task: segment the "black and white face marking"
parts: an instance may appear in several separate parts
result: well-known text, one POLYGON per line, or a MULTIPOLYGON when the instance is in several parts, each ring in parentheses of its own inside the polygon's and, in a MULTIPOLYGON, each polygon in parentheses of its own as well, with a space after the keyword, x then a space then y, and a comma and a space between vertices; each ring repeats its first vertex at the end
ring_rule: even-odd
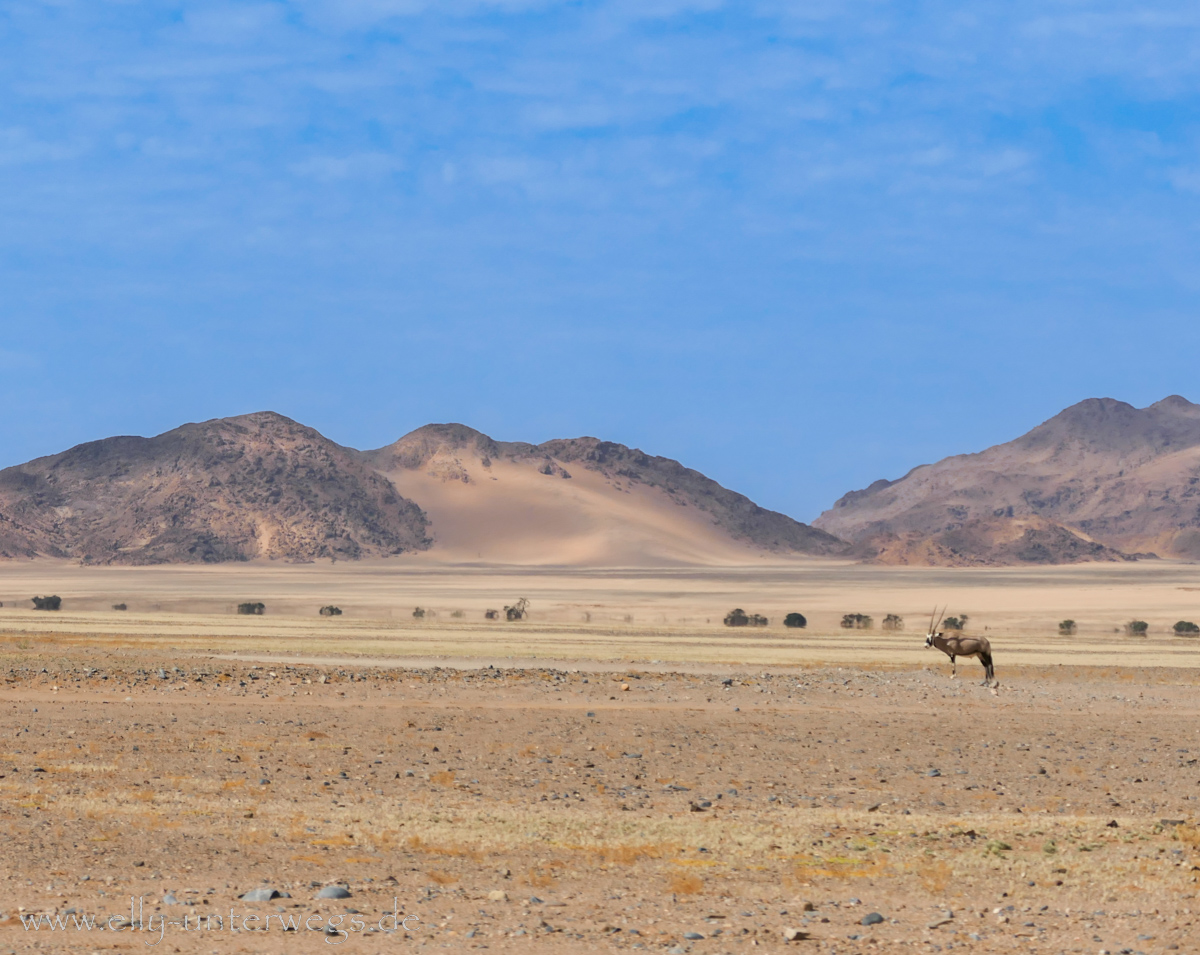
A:
POLYGON ((929 648, 933 646, 934 637, 934 633, 929 633, 924 644, 925 648, 929 648))

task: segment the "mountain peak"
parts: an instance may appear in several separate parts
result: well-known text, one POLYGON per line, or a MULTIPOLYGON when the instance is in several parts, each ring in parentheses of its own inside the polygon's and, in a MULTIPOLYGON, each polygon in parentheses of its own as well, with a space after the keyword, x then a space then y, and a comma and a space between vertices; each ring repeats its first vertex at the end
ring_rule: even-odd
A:
MULTIPOLYGON (((1143 409, 1113 398, 1091 398, 1072 405, 1021 437, 972 455, 954 457, 912 470, 905 478, 846 495, 814 525, 859 543, 892 535, 903 539, 954 540, 969 522, 1009 522, 1038 517, 1055 523, 1071 533, 1118 551, 1200 557, 1200 406, 1174 394, 1143 409)), ((1086 558, 1089 548, 1051 534, 1061 561, 1086 558)), ((971 543, 1005 563, 1023 559, 994 549, 981 535, 973 535, 971 543)))

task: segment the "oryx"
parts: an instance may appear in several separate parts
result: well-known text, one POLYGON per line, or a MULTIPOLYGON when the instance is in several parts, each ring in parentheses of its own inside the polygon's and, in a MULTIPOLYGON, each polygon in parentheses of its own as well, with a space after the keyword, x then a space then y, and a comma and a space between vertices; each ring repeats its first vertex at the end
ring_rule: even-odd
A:
POLYGON ((978 657, 985 670, 985 679, 981 685, 988 686, 996 683, 989 640, 983 637, 972 637, 960 635, 948 636, 937 630, 945 613, 945 607, 939 617, 935 606, 925 644, 925 648, 935 647, 948 655, 952 665, 952 678, 956 677, 956 657, 978 657))

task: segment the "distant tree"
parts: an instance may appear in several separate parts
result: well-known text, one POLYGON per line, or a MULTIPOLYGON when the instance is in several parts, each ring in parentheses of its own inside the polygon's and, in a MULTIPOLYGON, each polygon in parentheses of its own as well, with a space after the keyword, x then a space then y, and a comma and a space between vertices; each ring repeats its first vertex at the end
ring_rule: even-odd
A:
POLYGON ((904 629, 904 622, 901 616, 890 613, 885 616, 882 625, 883 630, 896 631, 904 629))
POLYGON ((805 628, 807 624, 806 618, 803 614, 796 612, 791 612, 786 615, 784 619, 784 626, 791 628, 805 628))
POLYGON ((1194 635, 1200 633, 1200 627, 1193 622, 1180 620, 1176 623, 1173 628, 1175 635, 1181 636, 1184 635, 1194 635))
POLYGON ((1072 619, 1064 619, 1058 625, 1058 631, 1060 635, 1068 636, 1075 635, 1077 631, 1077 623, 1072 619))
POLYGON ((858 613, 848 613, 843 616, 840 624, 842 628, 849 629, 871 629, 873 625, 873 620, 871 616, 858 613))
POLYGON ((524 619, 528 616, 528 607, 529 603, 528 598, 523 597, 518 599, 514 605, 504 607, 505 616, 508 621, 518 621, 524 619))
POLYGON ((265 604, 261 602, 244 602, 238 604, 237 610, 238 614, 245 615, 263 615, 265 611, 265 604))
POLYGON ((465 616, 465 612, 461 610, 453 610, 450 615, 453 618, 462 618, 465 616))
POLYGON ((945 619, 942 624, 942 627, 947 630, 961 631, 966 629, 968 617, 965 613, 957 617, 952 616, 945 619))
POLYGON ((61 606, 61 597, 57 595, 40 596, 31 597, 35 610, 58 611, 61 606))
POLYGON ((113 603, 112 608, 115 611, 127 611, 127 605, 123 602, 120 603, 114 604, 113 603))
POLYGON ((342 615, 342 611, 339 607, 332 605, 327 605, 319 608, 319 614, 322 616, 335 616, 342 615))
POLYGON ((500 611, 493 609, 486 609, 485 612, 485 618, 491 620, 498 619, 500 611))
POLYGON ((1125 625, 1125 631, 1127 635, 1134 636, 1146 636, 1148 629, 1148 622, 1140 620, 1132 620, 1125 625))
POLYGON ((749 617, 742 608, 735 608, 725 615, 723 623, 727 626, 734 627, 747 626, 749 623, 749 617))
POLYGON ((426 610, 423 608, 418 606, 413 610, 412 614, 413 618, 418 619, 423 619, 426 615, 426 610))
POLYGON ((754 613, 749 616, 749 626, 769 626, 769 619, 764 616, 754 613))

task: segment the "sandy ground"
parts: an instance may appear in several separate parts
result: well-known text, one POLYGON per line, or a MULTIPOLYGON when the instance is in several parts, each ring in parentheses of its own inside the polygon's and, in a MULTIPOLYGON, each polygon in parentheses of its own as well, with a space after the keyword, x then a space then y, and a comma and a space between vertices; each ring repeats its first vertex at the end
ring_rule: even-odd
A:
POLYGON ((1023 575, 795 567, 763 572, 532 575, 419 567, 404 575, 312 567, 126 571, 23 564, 0 573, 4 593, 60 592, 63 612, 0 609, 0 707, 7 715, 0 755, 4 877, 0 885, 0 951, 112 951, 157 944, 182 952, 281 952, 336 944, 371 953, 403 947, 581 952, 633 949, 669 952, 948 950, 1100 953, 1191 951, 1200 859, 1200 682, 1194 643, 1160 633, 1139 642, 1105 628, 1155 600, 1162 619, 1184 615, 1198 577, 1193 565, 1023 575), (841 632, 834 608, 905 612, 937 592, 991 629, 1001 688, 978 687, 979 665, 966 660, 952 682, 944 656, 920 649, 920 633, 841 632), (774 615, 801 587, 814 627, 798 634, 774 626, 750 634, 677 618, 733 603, 774 615), (493 625, 448 613, 485 606, 524 585, 535 602, 532 622, 493 625), (296 608, 253 619, 203 607, 245 597, 296 608), (1056 638, 1036 622, 1067 614, 1097 623, 1077 638, 1056 638), (363 609, 329 621, 299 611, 335 599, 363 609), (265 903, 240 900, 247 890, 266 886, 288 895, 265 903), (579 618, 595 602, 619 619, 587 624, 579 618), (71 605, 108 600, 125 593, 127 612, 71 605), (414 622, 409 606, 419 599, 439 616, 414 622), (313 898, 333 884, 349 888, 344 900, 313 898), (193 602, 169 611, 152 603, 193 602))

